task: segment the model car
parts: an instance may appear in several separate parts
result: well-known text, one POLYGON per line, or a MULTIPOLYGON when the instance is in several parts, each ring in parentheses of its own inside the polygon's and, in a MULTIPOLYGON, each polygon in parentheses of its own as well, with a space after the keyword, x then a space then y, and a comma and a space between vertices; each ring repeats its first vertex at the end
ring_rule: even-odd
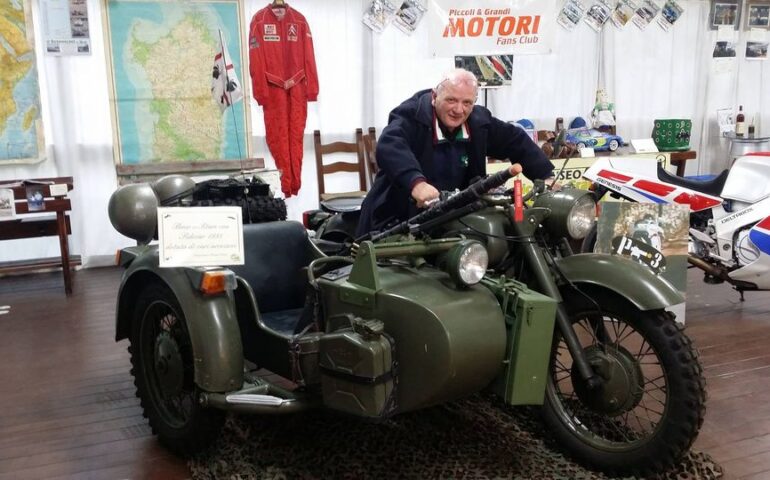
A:
POLYGON ((582 128, 568 130, 566 138, 567 142, 575 144, 579 150, 585 147, 589 147, 599 151, 609 150, 610 151, 616 151, 623 143, 622 137, 600 131, 595 129, 582 128))

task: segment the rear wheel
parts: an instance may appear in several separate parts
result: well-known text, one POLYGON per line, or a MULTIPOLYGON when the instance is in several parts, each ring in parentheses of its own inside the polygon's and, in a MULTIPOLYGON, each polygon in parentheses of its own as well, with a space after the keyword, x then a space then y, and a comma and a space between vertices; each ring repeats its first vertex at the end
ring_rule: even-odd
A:
POLYGON ((608 144, 609 150, 614 152, 615 151, 619 148, 619 142, 615 139, 611 139, 608 144))
POLYGON ((134 381, 144 414, 148 419, 153 432, 166 447, 180 455, 190 455, 205 449, 217 436, 224 422, 224 411, 203 408, 199 401, 200 390, 194 382, 195 368, 191 343, 186 320, 176 298, 169 288, 159 283, 149 283, 139 294, 133 319, 130 351, 134 381))
POLYGON ((584 142, 580 142, 576 144, 576 147, 578 151, 582 150, 582 149, 586 148, 586 144, 584 142))
POLYGON ((596 303, 573 291, 565 292, 564 299, 571 321, 591 365, 603 380, 602 387, 590 389, 582 379, 561 335, 556 331, 543 411, 545 420, 561 444, 582 462, 610 473, 643 475, 668 469, 682 458, 694 441, 702 424, 705 411, 705 384, 696 351, 681 327, 664 311, 641 311, 625 300, 606 290, 595 289, 587 292, 596 303))

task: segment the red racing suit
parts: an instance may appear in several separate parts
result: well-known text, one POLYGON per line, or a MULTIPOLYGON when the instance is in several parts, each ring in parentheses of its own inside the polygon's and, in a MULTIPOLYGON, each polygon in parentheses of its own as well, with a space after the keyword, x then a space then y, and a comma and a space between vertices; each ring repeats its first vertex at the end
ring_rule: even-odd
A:
POLYGON ((281 188, 286 197, 297 194, 301 185, 301 169, 303 153, 303 139, 307 113, 307 101, 316 101, 319 89, 311 31, 304 16, 288 5, 277 7, 269 5, 253 15, 249 31, 249 65, 253 92, 256 102, 263 107, 268 148, 273 156, 277 167, 281 172, 281 188))

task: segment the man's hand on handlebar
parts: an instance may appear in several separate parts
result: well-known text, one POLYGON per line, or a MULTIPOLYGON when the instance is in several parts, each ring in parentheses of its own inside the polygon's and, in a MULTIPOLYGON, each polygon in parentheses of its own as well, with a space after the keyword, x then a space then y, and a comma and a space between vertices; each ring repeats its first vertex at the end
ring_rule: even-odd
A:
POLYGON ((426 182, 420 182, 412 188, 411 195, 415 201, 418 208, 425 208, 439 199, 440 193, 435 187, 426 182))

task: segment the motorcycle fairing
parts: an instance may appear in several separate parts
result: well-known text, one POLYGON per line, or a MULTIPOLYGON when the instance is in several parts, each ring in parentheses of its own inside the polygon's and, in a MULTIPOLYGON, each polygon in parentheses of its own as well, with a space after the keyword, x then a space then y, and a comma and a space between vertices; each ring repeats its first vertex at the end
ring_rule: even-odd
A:
POLYGON ((692 211, 699 211, 715 207, 722 204, 721 198, 699 192, 679 186, 668 184, 657 179, 657 162, 651 159, 647 161, 640 159, 628 158, 599 159, 583 176, 594 181, 635 201, 646 203, 652 202, 660 204, 675 203, 688 205, 692 211))
POLYGON ((749 233, 748 237, 751 242, 757 249, 759 254, 756 260, 745 266, 734 271, 730 272, 729 276, 734 279, 752 283, 756 285, 758 289, 766 289, 770 288, 770 216, 768 216, 752 227, 749 233))
POLYGON ((723 189, 722 196, 727 199, 750 203, 755 203, 766 197, 770 196, 770 160, 766 157, 755 155, 748 155, 740 157, 733 163, 727 180, 723 189))

